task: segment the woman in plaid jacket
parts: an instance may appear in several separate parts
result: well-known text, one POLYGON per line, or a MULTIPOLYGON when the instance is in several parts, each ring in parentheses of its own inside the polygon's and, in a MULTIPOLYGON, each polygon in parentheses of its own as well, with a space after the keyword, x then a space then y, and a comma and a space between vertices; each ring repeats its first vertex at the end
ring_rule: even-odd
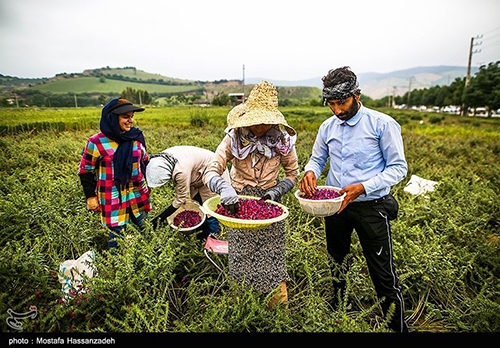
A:
POLYGON ((144 111, 144 109, 136 106, 123 98, 112 99, 103 109, 100 122, 100 132, 89 138, 83 152, 78 172, 87 201, 88 209, 100 212, 102 224, 110 229, 109 248, 117 247, 116 237, 122 235, 122 231, 128 223, 132 222, 140 229, 144 228, 144 220, 151 209, 150 195, 145 179, 145 169, 149 159, 147 154, 145 141, 141 129, 132 126, 134 113, 144 111))

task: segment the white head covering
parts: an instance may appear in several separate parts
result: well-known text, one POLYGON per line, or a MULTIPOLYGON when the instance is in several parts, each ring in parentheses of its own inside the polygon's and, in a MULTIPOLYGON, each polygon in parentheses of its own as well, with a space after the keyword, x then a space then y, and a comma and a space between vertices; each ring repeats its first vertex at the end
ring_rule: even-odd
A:
POLYGON ((161 152, 152 156, 147 166, 146 171, 146 179, 148 186, 152 188, 159 187, 165 184, 172 179, 172 175, 175 165, 178 161, 172 155, 166 152, 161 152))

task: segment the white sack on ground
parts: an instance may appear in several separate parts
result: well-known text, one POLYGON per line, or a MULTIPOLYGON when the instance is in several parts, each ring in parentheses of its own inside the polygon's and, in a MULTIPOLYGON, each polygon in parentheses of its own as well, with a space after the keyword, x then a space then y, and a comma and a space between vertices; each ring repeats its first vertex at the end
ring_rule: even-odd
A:
POLYGON ((88 251, 75 260, 67 260, 61 263, 59 269, 59 276, 58 274, 59 281, 62 285, 62 289, 63 295, 67 296, 70 292, 75 291, 86 292, 82 287, 84 278, 92 278, 94 274, 94 269, 92 263, 95 259, 95 255, 94 251, 88 251))
MULTIPOLYGON (((424 179, 415 175, 412 175, 409 182, 408 183, 404 189, 404 191, 413 194, 418 195, 422 195, 428 192, 432 192, 438 184, 438 182, 424 179)), ((424 197, 428 198, 428 196, 424 197)))

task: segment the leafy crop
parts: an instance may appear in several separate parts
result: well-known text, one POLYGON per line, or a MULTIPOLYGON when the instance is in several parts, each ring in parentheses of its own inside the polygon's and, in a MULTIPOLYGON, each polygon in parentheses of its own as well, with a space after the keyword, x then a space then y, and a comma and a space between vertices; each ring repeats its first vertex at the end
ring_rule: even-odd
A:
MULTIPOLYGON (((332 309, 332 278, 322 219, 305 214, 291 192, 282 198, 290 213, 286 221, 286 259, 290 280, 287 285, 289 296, 288 308, 281 306, 268 310, 266 305, 273 294, 260 294, 231 281, 203 256, 203 244, 193 236, 187 236, 165 224, 156 229, 148 224, 142 232, 130 226, 114 255, 107 252, 108 231, 100 223, 99 216, 87 210, 77 174, 77 168, 86 139, 98 131, 99 108, 53 109, 3 109, 0 142, 0 191, 2 199, 0 206, 0 326, 2 332, 15 332, 6 323, 9 309, 21 313, 36 305, 38 317, 22 321, 24 332, 386 332, 387 320, 382 316, 357 235, 353 232, 349 271, 345 276, 348 292, 337 309, 332 309), (88 250, 95 250, 97 275, 85 281, 86 292, 76 291, 64 301, 57 275, 61 261, 77 258, 88 250)), ((418 114, 400 110, 384 110, 401 122, 409 175, 391 190, 400 205, 399 217, 392 222, 393 252, 405 302, 406 316, 412 332, 500 332, 500 326, 500 164, 500 123, 498 118, 463 117, 447 115, 438 123, 430 122, 430 113, 418 114), (425 197, 410 195, 402 190, 413 174, 439 182, 436 190, 425 197)), ((145 133, 149 154, 176 145, 194 145, 214 151, 224 136, 225 117, 230 108, 211 108, 204 116, 207 122, 191 124, 193 110, 178 108, 148 108, 135 120, 145 133)), ((298 132, 297 153, 301 171, 308 161, 319 125, 330 115, 325 107, 281 108, 287 120, 298 132)), ((152 190, 153 216, 171 204, 176 191, 171 184, 152 190)), ((227 271, 227 255, 214 255, 213 259, 227 271)), ((326 169, 317 184, 324 185, 326 169)), ((223 225, 220 238, 228 238, 223 225)))

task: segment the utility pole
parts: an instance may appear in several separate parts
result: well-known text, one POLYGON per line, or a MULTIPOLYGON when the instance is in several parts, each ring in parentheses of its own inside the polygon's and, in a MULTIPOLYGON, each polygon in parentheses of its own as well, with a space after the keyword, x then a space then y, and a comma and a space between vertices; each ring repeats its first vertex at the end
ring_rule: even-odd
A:
POLYGON ((242 79, 243 85, 243 102, 245 102, 245 66, 243 63, 243 81, 242 79))
POLYGON ((396 107, 395 106, 395 96, 396 86, 393 86, 393 90, 392 101, 392 108, 396 107))
POLYGON ((141 91, 139 89, 139 105, 142 105, 141 91))
POLYGON ((407 108, 411 107, 410 106, 410 102, 411 88, 411 81, 413 77, 410 77, 409 82, 408 92, 407 103, 407 108))
POLYGON ((470 43, 467 72, 463 93, 462 102, 462 106, 461 115, 465 117, 468 113, 468 104, 467 106, 464 99, 467 86, 469 85, 470 81, 470 75, 472 62, 472 58, 473 54, 478 53, 482 50, 473 50, 473 47, 481 44, 483 42, 474 43, 474 40, 482 37, 482 35, 480 36, 472 37, 470 43))
POLYGON ((76 109, 78 107, 77 102, 77 98, 75 93, 74 96, 74 100, 76 109))

